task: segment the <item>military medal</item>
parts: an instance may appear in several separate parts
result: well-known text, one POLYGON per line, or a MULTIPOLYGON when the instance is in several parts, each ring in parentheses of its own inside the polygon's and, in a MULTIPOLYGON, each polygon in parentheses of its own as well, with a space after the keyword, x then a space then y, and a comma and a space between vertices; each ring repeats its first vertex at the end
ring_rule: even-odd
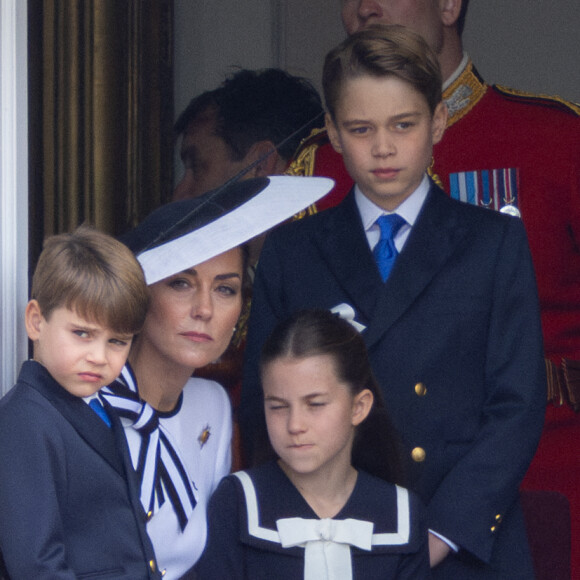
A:
POLYGON ((514 217, 521 218, 521 213, 518 208, 513 205, 504 205, 500 210, 500 212, 514 217))
POLYGON ((203 447, 207 442, 208 441, 211 434, 211 429, 209 425, 209 424, 204 427, 198 438, 198 441, 200 445, 200 448, 204 448, 203 447))
POLYGON ((480 178, 481 184, 481 198, 479 202, 480 205, 486 208, 491 208, 493 203, 493 199, 490 186, 489 179, 489 171, 483 171, 480 178))
POLYGON ((502 199, 504 203, 503 207, 501 207, 500 212, 516 217, 520 218, 521 214, 516 204, 519 181, 517 169, 509 169, 509 175, 505 176, 504 183, 504 195, 502 199))
POLYGON ((517 205, 517 194, 519 187, 519 176, 517 168, 504 168, 506 169, 482 170, 454 173, 449 175, 451 197, 460 201, 499 211, 503 213, 517 217, 522 217, 517 205))

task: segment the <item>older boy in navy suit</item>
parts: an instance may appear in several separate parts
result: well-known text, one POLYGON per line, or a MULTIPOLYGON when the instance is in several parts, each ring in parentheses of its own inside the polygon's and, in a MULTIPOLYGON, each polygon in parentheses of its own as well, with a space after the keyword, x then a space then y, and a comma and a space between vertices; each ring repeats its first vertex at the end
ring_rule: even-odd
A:
POLYGON ((145 531, 145 517, 127 450, 122 428, 117 418, 105 410, 95 394, 101 387, 110 383, 119 375, 128 355, 133 335, 140 330, 146 315, 148 294, 141 268, 127 247, 106 235, 83 227, 74 232, 47 239, 33 279, 32 296, 25 313, 26 330, 34 346, 34 359, 23 364, 17 384, 0 402, 0 549, 11 580, 51 580, 89 577, 133 580, 159 578, 153 550, 145 531))
POLYGON ((525 233, 520 220, 450 200, 426 175, 434 144, 441 139, 446 123, 447 110, 441 101, 441 78, 436 58, 421 38, 401 27, 379 27, 352 35, 327 56, 323 75, 329 136, 357 185, 341 205, 273 232, 264 246, 254 287, 240 420, 249 447, 256 430, 253 426, 262 413, 256 361, 262 344, 275 323, 291 312, 304 307, 327 307, 349 318, 362 333, 390 412, 401 434, 408 463, 409 485, 423 497, 428 509, 430 556, 434 578, 533 578, 524 525, 518 501, 518 486, 533 456, 542 429, 545 379, 537 291, 525 233))

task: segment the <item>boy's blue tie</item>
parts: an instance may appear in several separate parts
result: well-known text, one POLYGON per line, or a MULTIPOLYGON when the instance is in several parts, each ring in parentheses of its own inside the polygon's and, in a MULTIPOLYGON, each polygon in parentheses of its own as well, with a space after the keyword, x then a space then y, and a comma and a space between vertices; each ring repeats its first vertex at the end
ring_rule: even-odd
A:
POLYGON ((111 422, 109 417, 105 409, 102 404, 97 398, 90 399, 89 405, 101 419, 105 422, 108 427, 111 427, 111 422))
POLYGON ((389 276, 398 253, 394 243, 394 238, 401 227, 406 223, 404 219, 397 214, 390 214, 379 217, 376 222, 380 229, 381 233, 379 241, 375 247, 373 253, 379 269, 383 281, 386 281, 389 276))

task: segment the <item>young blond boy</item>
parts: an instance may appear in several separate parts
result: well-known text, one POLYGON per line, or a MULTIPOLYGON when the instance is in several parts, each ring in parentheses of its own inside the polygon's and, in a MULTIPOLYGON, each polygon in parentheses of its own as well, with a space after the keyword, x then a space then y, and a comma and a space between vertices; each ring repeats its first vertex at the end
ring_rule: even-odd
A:
POLYGON ((148 295, 142 270, 129 249, 109 236, 82 226, 74 233, 55 236, 46 241, 33 278, 31 299, 25 311, 26 330, 33 344, 33 359, 24 363, 16 385, 0 402, 0 514, 0 548, 10 580, 27 579, 112 578, 132 580, 158 577, 153 550, 145 532, 144 516, 130 466, 122 429, 117 419, 102 406, 95 393, 119 375, 128 355, 133 336, 142 327, 148 304, 148 295))
POLYGON ((447 112, 441 98, 441 77, 435 56, 419 36, 401 27, 379 27, 354 34, 326 56, 323 76, 329 137, 357 185, 339 206, 272 232, 264 247, 255 280, 240 417, 246 442, 251 442, 258 418, 263 415, 257 364, 259 349, 275 324, 295 310, 323 306, 349 318, 363 334, 374 371, 403 440, 409 486, 421 496, 428 509, 430 556, 434 578, 532 578, 533 574, 517 490, 533 455, 542 427, 545 383, 537 292, 524 229, 520 220, 450 200, 427 176, 433 145, 442 138, 447 112))

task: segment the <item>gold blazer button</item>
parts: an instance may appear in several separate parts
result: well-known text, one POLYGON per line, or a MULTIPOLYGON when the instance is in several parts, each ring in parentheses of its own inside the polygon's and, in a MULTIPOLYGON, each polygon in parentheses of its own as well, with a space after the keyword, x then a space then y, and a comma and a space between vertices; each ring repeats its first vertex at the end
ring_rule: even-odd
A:
POLYGON ((427 389, 424 383, 420 382, 415 385, 414 389, 417 396, 422 397, 426 395, 427 393, 427 389))
POLYGON ((420 447, 416 447, 412 450, 411 455, 412 459, 416 462, 422 462, 424 461, 426 457, 426 453, 424 449, 420 447))

